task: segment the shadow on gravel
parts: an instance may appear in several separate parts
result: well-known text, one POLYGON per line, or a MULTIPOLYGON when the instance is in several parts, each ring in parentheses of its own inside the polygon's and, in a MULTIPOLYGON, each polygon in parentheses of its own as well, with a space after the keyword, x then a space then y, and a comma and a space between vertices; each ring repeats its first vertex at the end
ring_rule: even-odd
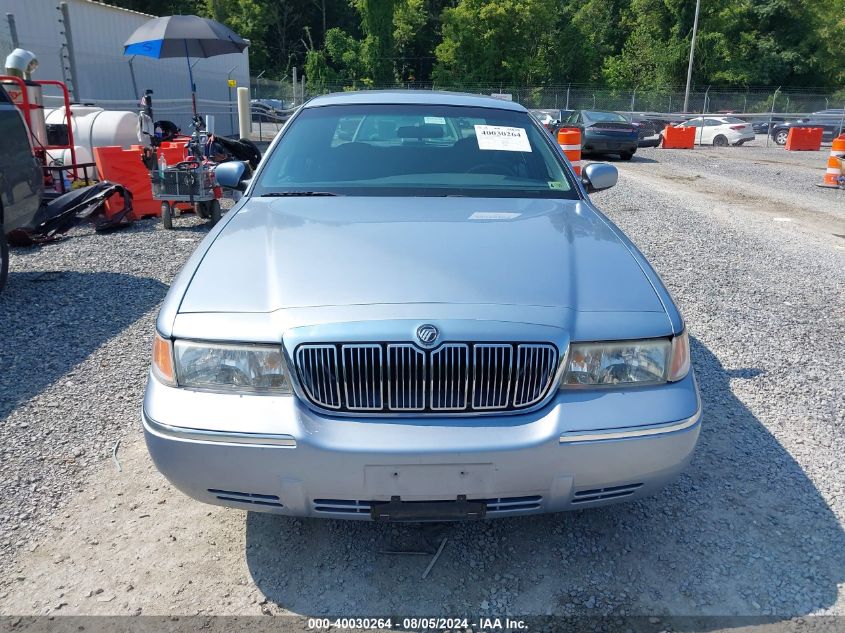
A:
MULTIPOLYGON (((62 271, 43 272, 11 272, 5 289, 0 298, 0 395, 0 421, 6 418, 16 406, 34 396, 53 383, 86 358, 99 346, 125 329, 162 300, 168 287, 155 279, 115 273, 85 273, 62 271)), ((120 385, 101 384, 102 389, 121 389, 120 385)))
POLYGON ((582 158, 584 164, 591 162, 604 162, 619 163, 623 165, 627 163, 658 163, 659 161, 649 158, 637 153, 628 161, 624 161, 617 155, 583 155, 582 158))
POLYGON ((694 340, 694 361, 705 409, 702 436, 690 470, 658 495, 632 503, 579 512, 461 524, 407 525, 293 519, 251 512, 246 519, 246 560, 254 582, 270 601, 297 614, 350 615, 547 615, 697 615, 697 629, 725 627, 725 622, 705 616, 748 615, 784 618, 830 608, 837 600, 837 584, 845 581, 845 534, 834 514, 796 461, 732 393, 729 380, 752 380, 759 370, 752 368, 724 368, 708 349, 694 340), (427 580, 420 579, 443 536, 448 542, 427 580))

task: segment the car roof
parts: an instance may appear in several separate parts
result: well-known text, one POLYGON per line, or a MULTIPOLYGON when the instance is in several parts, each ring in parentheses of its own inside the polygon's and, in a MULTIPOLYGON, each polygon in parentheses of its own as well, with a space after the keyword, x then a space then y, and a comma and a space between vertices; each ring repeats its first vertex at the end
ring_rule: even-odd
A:
POLYGON ((332 105, 389 104, 450 105, 480 107, 524 112, 528 111, 518 103, 475 94, 441 91, 419 90, 364 90, 326 94, 313 98, 304 104, 305 108, 319 107, 332 105))

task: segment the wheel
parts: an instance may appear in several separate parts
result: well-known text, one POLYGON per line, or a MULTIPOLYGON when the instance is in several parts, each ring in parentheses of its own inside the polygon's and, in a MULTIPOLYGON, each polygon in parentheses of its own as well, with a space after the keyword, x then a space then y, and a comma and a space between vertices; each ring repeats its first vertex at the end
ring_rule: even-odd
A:
POLYGON ((173 213, 171 205, 167 202, 163 202, 161 205, 161 213, 162 223, 165 229, 173 229, 173 224, 172 220, 173 218, 173 213))
POLYGON ((8 274, 9 260, 9 249, 5 234, 2 229, 2 225, 0 225, 0 292, 2 292, 6 282, 8 274))
POLYGON ((773 138, 776 144, 781 145, 785 145, 787 141, 788 135, 788 130, 780 130, 775 133, 773 138))
POLYGON ((197 212, 200 217, 205 219, 209 219, 210 217, 209 203, 205 202, 199 202, 196 206, 197 212))
POLYGON ((619 156, 621 160, 626 161, 630 161, 633 157, 634 153, 632 152, 621 152, 619 156))
POLYGON ((218 222, 219 222, 222 216, 222 210, 219 201, 215 199, 207 203, 209 208, 209 214, 212 227, 218 222))
POLYGON ((741 140, 735 143, 734 142, 734 146, 742 146, 744 144, 745 140, 741 140))
POLYGON ((719 147, 727 147, 729 144, 727 137, 723 135, 717 135, 713 140, 713 145, 719 147))

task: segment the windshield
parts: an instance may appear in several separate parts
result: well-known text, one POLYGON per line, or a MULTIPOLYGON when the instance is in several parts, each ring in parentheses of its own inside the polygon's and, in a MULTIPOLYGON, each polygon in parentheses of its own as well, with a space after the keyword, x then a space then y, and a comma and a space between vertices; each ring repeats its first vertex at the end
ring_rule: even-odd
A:
POLYGON ((589 121, 614 122, 627 122, 624 116, 614 112, 590 111, 584 111, 583 114, 584 118, 589 121))
POLYGON ((258 175, 253 195, 269 195, 302 192, 344 195, 401 195, 424 196, 461 195, 481 197, 578 197, 564 165, 544 132, 537 127, 526 112, 484 108, 417 104, 411 105, 351 104, 305 108, 290 124, 258 175))

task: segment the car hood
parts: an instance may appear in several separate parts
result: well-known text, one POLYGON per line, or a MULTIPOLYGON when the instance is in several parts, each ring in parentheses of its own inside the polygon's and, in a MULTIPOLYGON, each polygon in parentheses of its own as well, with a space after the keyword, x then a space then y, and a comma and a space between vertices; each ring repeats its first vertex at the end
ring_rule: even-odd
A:
POLYGON ((249 198, 214 239, 194 273, 179 307, 179 313, 218 312, 272 312, 280 309, 325 306, 437 304, 556 306, 582 311, 663 312, 663 305, 628 245, 607 221, 583 201, 554 199, 486 199, 455 197, 345 197, 249 198))

